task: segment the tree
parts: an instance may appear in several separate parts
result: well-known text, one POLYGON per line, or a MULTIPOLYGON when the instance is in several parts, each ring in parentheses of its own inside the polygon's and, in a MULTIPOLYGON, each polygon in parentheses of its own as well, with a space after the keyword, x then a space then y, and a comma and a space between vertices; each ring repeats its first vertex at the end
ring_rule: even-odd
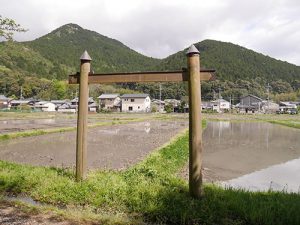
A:
POLYGON ((4 37, 7 40, 13 40, 13 36, 14 32, 26 32, 27 30, 21 27, 21 25, 16 23, 13 19, 5 18, 3 18, 0 14, 0 37, 4 37))

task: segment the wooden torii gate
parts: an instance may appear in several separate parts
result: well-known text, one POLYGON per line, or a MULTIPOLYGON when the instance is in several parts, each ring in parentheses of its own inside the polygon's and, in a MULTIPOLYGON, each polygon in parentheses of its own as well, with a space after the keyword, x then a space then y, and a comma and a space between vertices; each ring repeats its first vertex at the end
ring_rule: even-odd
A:
POLYGON ((201 104, 201 85, 200 81, 206 81, 214 79, 215 70, 211 69, 200 69, 200 54, 197 48, 192 44, 186 53, 187 57, 187 70, 178 71, 156 72, 113 73, 105 73, 95 74, 90 72, 91 58, 86 50, 80 58, 81 62, 80 69, 80 73, 69 75, 69 84, 79 84, 79 99, 77 127, 76 160, 76 180, 79 181, 85 178, 86 174, 87 148, 87 126, 88 104, 88 84, 103 83, 142 82, 172 82, 187 81, 189 89, 189 187, 190 195, 197 198, 201 196, 202 176, 201 167, 202 169, 202 127, 201 104))

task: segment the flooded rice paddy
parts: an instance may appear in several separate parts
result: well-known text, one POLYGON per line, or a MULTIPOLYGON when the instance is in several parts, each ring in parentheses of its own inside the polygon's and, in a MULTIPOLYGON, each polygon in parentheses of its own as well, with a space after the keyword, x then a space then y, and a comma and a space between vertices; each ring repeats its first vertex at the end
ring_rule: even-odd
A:
MULTIPOLYGON (((47 129, 65 127, 75 127, 76 125, 77 120, 75 119, 64 119, 48 118, 46 119, 20 119, 0 120, 0 134, 4 134, 8 133, 24 131, 40 129, 47 129)), ((101 120, 89 119, 88 123, 90 124, 96 122, 108 122, 112 120, 101 120)))
MULTIPOLYGON (((274 190, 294 192, 298 192, 300 185, 300 130, 264 122, 244 122, 214 121, 208 123, 203 135, 204 150, 203 155, 203 170, 205 181, 210 182, 221 182, 226 186, 240 187, 251 190, 274 190)), ((142 122, 133 122, 129 124, 106 126, 89 129, 88 134, 88 169, 123 169, 142 160, 151 151, 167 142, 179 132, 188 127, 188 121, 156 121, 151 120, 142 122)), ((76 132, 66 132, 64 133, 57 133, 0 142, 0 159, 21 163, 35 165, 65 167, 73 167, 75 163, 75 154, 76 132)), ((0 133, 7 128, 18 128, 27 129, 31 126, 34 130, 42 126, 75 126, 76 122, 74 119, 65 120, 45 119, 31 120, 0 121, 0 133)), ((186 169, 185 175, 188 173, 186 169)))
POLYGON ((300 185, 300 130, 262 122, 209 122, 206 130, 204 133, 204 166, 208 172, 215 176, 216 180, 227 181, 222 183, 230 186, 252 190, 280 190, 298 192, 300 185))
MULTIPOLYGON (((121 169, 142 160, 149 152, 167 142, 179 132, 188 126, 188 122, 182 121, 177 121, 173 122, 169 121, 146 121, 144 122, 138 122, 127 124, 110 126, 106 126, 88 129, 88 151, 87 155, 88 159, 88 167, 92 169, 96 168, 121 169)), ((76 132, 67 132, 63 133, 56 133, 1 142, 0 145, 0 159, 34 165, 42 165, 64 167, 72 167, 75 165, 76 147, 76 132)))

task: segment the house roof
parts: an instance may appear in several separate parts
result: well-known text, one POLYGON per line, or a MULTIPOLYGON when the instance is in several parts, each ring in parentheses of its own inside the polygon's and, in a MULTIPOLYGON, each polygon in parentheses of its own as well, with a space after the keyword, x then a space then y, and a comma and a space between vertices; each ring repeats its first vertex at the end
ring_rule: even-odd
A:
MULTIPOLYGON (((74 98, 72 101, 71 99, 72 104, 74 102, 78 102, 78 97, 74 98)), ((88 102, 94 102, 93 97, 89 97, 88 100, 88 102)))
POLYGON ((0 100, 10 100, 10 99, 3 95, 0 95, 0 100))
POLYGON ((114 99, 118 97, 120 95, 118 94, 102 94, 97 98, 100 99, 114 99))
POLYGON ((149 96, 149 94, 125 94, 120 97, 122 98, 145 98, 149 96))
POLYGON ((252 97, 257 99, 261 101, 264 100, 254 95, 249 94, 240 98, 241 99, 248 97, 252 97))
POLYGON ((226 102, 230 103, 226 100, 224 99, 218 99, 210 102, 212 103, 225 102, 226 102))
POLYGON ((26 104, 30 102, 29 100, 12 100, 11 103, 14 104, 26 104))
POLYGON ((58 104, 63 104, 67 102, 67 100, 51 100, 51 103, 58 104))

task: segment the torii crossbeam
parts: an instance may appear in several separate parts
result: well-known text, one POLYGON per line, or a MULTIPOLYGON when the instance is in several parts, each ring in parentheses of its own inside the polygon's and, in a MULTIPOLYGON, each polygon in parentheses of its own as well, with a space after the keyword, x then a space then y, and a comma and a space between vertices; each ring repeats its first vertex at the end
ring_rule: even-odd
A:
POLYGON ((86 50, 80 58, 81 62, 80 73, 69 75, 69 84, 79 84, 79 100, 77 128, 76 159, 76 178, 78 181, 84 179, 86 175, 87 135, 88 94, 88 84, 107 83, 118 83, 141 82, 178 82, 187 81, 189 84, 189 188, 191 196, 198 198, 201 196, 202 178, 202 174, 201 170, 202 166, 202 127, 201 104, 201 85, 200 81, 207 81, 215 79, 215 69, 200 69, 200 54, 197 48, 193 44, 187 52, 187 68, 180 71, 152 72, 114 73, 103 73, 95 74, 90 72, 90 64, 92 60, 86 50))

